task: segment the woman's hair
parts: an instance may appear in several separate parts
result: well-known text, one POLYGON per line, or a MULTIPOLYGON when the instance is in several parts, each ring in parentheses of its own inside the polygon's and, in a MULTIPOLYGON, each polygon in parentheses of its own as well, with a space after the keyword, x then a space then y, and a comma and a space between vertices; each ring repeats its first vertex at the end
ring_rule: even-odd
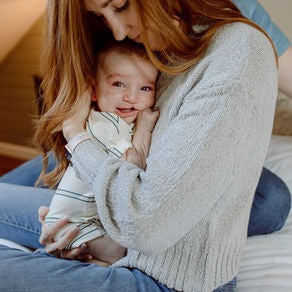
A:
POLYGON ((136 9, 140 16, 142 27, 148 27, 152 34, 159 36, 160 46, 166 48, 161 51, 157 52, 151 50, 151 46, 147 38, 147 34, 144 33, 144 44, 151 60, 160 71, 170 74, 178 74, 192 67, 205 53, 214 35, 223 25, 235 22, 241 22, 246 23, 256 28, 265 34, 272 44, 276 55, 276 50, 270 38, 264 30, 256 24, 244 17, 236 6, 231 1, 225 0, 182 0, 178 1, 168 0, 149 1, 139 0, 135 0, 136 9), (180 20, 180 29, 174 24, 173 19, 180 20))
MULTIPOLYGON (((76 104, 78 99, 91 89, 94 83, 95 63, 96 53, 103 44, 112 38, 112 34, 99 17, 85 10, 84 0, 48 0, 42 61, 42 71, 43 81, 41 87, 43 95, 43 103, 41 115, 37 123, 35 135, 35 143, 42 151, 44 155, 44 163, 42 172, 37 183, 41 183, 52 187, 56 185, 62 176, 68 164, 65 154, 64 144, 67 144, 62 133, 63 121, 77 111, 76 104), (48 158, 48 153, 54 154, 58 162, 56 168, 51 172, 46 174, 48 158)), ((178 74, 193 66, 204 54, 218 29, 226 24, 236 22, 243 22, 253 26, 267 35, 260 27, 243 17, 235 5, 229 0, 157 0, 153 1, 137 0, 128 0, 140 17, 142 27, 150 29, 152 33, 157 36, 165 49, 158 52, 152 51, 146 34, 143 35, 146 50, 150 59, 159 70, 171 74, 178 74), (180 21, 180 29, 173 22, 174 18, 180 21)))

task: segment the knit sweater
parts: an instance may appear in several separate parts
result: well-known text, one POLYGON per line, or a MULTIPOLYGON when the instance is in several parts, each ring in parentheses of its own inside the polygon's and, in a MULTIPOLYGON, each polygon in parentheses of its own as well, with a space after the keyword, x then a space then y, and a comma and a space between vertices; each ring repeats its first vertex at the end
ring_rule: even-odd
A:
POLYGON ((170 80, 162 77, 159 82, 160 88, 156 105, 160 111, 160 116, 153 133, 146 171, 134 165, 111 157, 96 147, 92 141, 86 141, 80 144, 73 153, 72 161, 78 176, 91 186, 95 194, 99 216, 103 226, 112 239, 128 249, 127 255, 115 263, 114 266, 135 267, 167 286, 177 290, 202 292, 211 291, 217 287, 230 281, 238 273, 241 253, 246 241, 247 227, 252 200, 262 168, 270 139, 277 91, 277 74, 273 49, 269 41, 261 32, 246 24, 234 23, 225 26, 218 31, 205 55, 194 67, 170 80))

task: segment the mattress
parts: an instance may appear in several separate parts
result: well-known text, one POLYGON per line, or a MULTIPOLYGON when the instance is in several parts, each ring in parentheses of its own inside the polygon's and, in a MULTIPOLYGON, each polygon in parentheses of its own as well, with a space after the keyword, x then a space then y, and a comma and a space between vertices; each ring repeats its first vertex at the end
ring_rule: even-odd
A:
MULTIPOLYGON (((292 211, 289 216, 284 226, 280 231, 267 235, 256 236, 248 238, 247 243, 242 256, 240 272, 238 276, 238 292, 292 292, 292 211)), ((272 136, 270 145, 265 164, 266 167, 280 176, 286 182, 292 194, 292 136, 272 136)), ((2 239, 0 239, 0 244, 4 244, 12 247, 21 249, 25 251, 29 250, 13 242, 2 239)))

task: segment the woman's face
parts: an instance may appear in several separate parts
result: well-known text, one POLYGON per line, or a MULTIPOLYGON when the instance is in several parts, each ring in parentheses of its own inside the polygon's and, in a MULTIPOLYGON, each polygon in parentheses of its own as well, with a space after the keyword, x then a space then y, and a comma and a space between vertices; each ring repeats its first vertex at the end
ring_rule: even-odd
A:
MULTIPOLYGON (((143 30, 139 20, 138 14, 133 6, 129 0, 84 0, 84 3, 87 10, 92 12, 103 19, 104 23, 110 28, 113 33, 114 38, 119 41, 123 40, 126 36, 134 41, 139 43, 143 43, 142 34, 143 30)), ((158 44, 150 30, 146 30, 146 32, 151 48, 155 50, 158 44)))

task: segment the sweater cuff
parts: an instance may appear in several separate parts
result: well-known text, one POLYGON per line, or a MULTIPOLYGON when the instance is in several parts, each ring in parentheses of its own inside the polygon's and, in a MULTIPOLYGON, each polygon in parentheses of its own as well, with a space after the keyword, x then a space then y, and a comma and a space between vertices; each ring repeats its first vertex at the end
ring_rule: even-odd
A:
POLYGON ((76 174, 78 178, 79 178, 91 186, 91 178, 94 173, 99 170, 99 167, 104 160, 111 158, 102 148, 92 140, 86 140, 77 145, 72 155, 71 161, 73 165, 76 174))

